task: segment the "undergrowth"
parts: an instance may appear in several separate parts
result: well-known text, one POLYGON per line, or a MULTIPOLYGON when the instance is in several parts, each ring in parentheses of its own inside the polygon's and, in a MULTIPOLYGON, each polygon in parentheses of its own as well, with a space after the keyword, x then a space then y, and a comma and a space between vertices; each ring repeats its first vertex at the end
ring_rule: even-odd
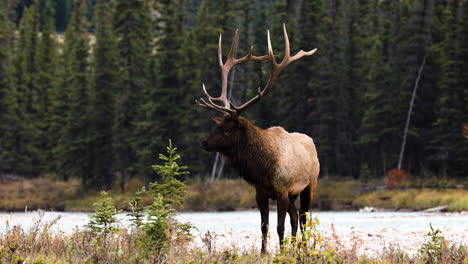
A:
MULTIPOLYGON (((350 242, 346 243, 337 235, 332 225, 331 235, 326 236, 322 235, 318 228, 320 224, 318 217, 310 219, 309 216, 303 232, 296 237, 289 236, 285 240, 284 246, 280 251, 262 255, 256 249, 240 250, 237 244, 229 248, 215 248, 216 233, 206 232, 202 239, 203 245, 199 247, 194 246, 191 237, 179 234, 172 234, 172 238, 166 241, 164 250, 155 250, 140 243, 149 241, 144 239, 146 235, 143 230, 133 227, 112 229, 106 236, 103 232, 97 233, 89 229, 75 230, 70 234, 64 234, 52 230, 59 218, 53 220, 49 222, 44 222, 40 219, 33 226, 26 230, 19 226, 10 227, 6 222, 6 231, 0 234, 0 263, 142 263, 324 263, 363 263, 388 263, 437 264, 468 263, 468 252, 465 246, 452 244, 444 238, 441 231, 430 227, 427 240, 420 248, 417 254, 410 256, 401 249, 392 247, 383 248, 381 254, 376 256, 364 256, 359 253, 363 242, 353 236, 350 242)), ((166 234, 171 234, 173 226, 165 229, 166 234)), ((160 245, 161 241, 153 241, 160 245)))

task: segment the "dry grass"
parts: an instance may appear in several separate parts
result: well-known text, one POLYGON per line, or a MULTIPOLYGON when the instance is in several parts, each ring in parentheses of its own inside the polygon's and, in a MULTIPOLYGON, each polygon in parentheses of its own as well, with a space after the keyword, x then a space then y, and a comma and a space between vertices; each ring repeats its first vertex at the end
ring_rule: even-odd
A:
POLYGON ((81 187, 79 180, 71 180, 68 182, 58 181, 54 181, 47 178, 35 178, 37 179, 25 180, 21 180, 5 183, 0 183, 0 209, 8 211, 23 211, 27 208, 29 210, 45 209, 46 210, 56 210, 61 211, 65 209, 65 200, 75 198, 81 187))
POLYGON ((225 180, 217 181, 209 185, 200 182, 190 185, 185 203, 186 205, 185 210, 202 211, 222 211, 240 209, 245 209, 256 208, 255 193, 254 188, 241 179, 227 179, 225 180))
POLYGON ((448 205, 448 211, 464 211, 468 210, 468 191, 463 189, 447 189, 443 190, 423 189, 421 190, 387 190, 361 195, 355 199, 354 204, 359 207, 370 206, 381 208, 404 209, 408 209, 421 210, 444 205, 448 205))
POLYGON ((361 194, 362 190, 362 185, 359 181, 353 180, 348 179, 348 180, 337 179, 325 177, 320 179, 318 185, 316 192, 314 196, 313 204, 313 208, 317 208, 321 210, 347 210, 356 209, 353 202, 356 197, 361 194))
POLYGON ((449 244, 443 237, 441 233, 432 232, 428 242, 423 245, 417 255, 409 256, 403 251, 397 248, 390 247, 384 249, 381 255, 372 257, 359 255, 359 249, 363 243, 355 237, 346 245, 336 233, 332 231, 332 237, 325 240, 317 229, 318 220, 314 219, 307 224, 306 232, 302 239, 293 240, 288 238, 282 251, 263 255, 254 250, 241 251, 234 246, 229 249, 217 250, 213 247, 207 247, 214 244, 214 236, 206 235, 203 247, 194 247, 189 237, 181 237, 171 240, 168 250, 163 254, 155 254, 144 251, 139 240, 140 231, 136 229, 122 229, 110 235, 104 236, 84 230, 78 230, 68 235, 51 231, 56 221, 44 222, 40 220, 28 230, 24 230, 21 226, 12 227, 7 225, 6 232, 0 234, 0 263, 136 263, 345 263, 403 263, 438 263, 442 264, 457 263, 468 263, 468 251, 462 246, 449 244))
MULTIPOLYGON (((345 180, 324 177, 319 179, 319 184, 313 202, 313 208, 320 210, 354 210, 367 206, 371 206, 380 208, 421 210, 442 205, 448 205, 448 211, 459 211, 468 210, 468 191, 464 189, 424 189, 388 190, 365 193, 365 185, 355 180, 345 180)), ((28 180, 22 180, 0 183, 0 211, 24 211, 26 207, 30 210, 41 209, 45 210, 70 211, 92 211, 92 205, 99 197, 99 191, 85 191, 78 180, 71 180, 67 182, 52 180, 48 178, 39 178, 28 180)), ((241 179, 224 179, 208 185, 199 181, 190 184, 187 193, 184 210, 193 211, 220 211, 256 208, 254 188, 241 179)), ((128 201, 135 191, 145 183, 136 178, 129 181, 125 186, 125 193, 121 191, 117 186, 108 191, 118 209, 129 210, 128 201)), ((379 186, 383 184, 382 180, 368 183, 368 186, 379 186)), ((143 197, 143 206, 150 202, 149 197, 143 197)))

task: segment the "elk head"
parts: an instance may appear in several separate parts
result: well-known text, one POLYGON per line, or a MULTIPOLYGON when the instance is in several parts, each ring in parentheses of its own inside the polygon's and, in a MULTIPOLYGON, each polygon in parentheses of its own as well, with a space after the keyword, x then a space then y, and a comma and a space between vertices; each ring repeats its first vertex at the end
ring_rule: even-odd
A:
POLYGON ((283 31, 285 43, 285 48, 284 57, 281 63, 277 64, 272 48, 269 31, 267 31, 268 47, 268 55, 260 56, 254 56, 252 46, 247 55, 239 59, 234 58, 235 51, 238 38, 238 32, 236 30, 233 40, 226 62, 223 64, 222 53, 222 37, 220 34, 218 49, 218 55, 219 65, 221 69, 222 85, 221 95, 217 97, 210 96, 203 83, 203 90, 207 98, 206 100, 202 98, 196 103, 204 108, 216 110, 221 113, 224 117, 213 117, 213 121, 216 123, 216 127, 212 132, 202 143, 202 147, 207 151, 215 151, 220 152, 231 147, 239 142, 244 136, 248 127, 253 126, 247 119, 240 116, 240 114, 256 103, 270 91, 279 75, 290 63, 303 57, 314 54, 317 49, 306 52, 301 50, 294 56, 290 56, 290 46, 285 24, 283 24, 283 31), (271 68, 271 72, 266 85, 263 89, 258 88, 258 94, 240 106, 234 105, 227 95, 228 85, 228 76, 231 69, 238 64, 250 61, 262 61, 265 60, 270 60, 271 68))

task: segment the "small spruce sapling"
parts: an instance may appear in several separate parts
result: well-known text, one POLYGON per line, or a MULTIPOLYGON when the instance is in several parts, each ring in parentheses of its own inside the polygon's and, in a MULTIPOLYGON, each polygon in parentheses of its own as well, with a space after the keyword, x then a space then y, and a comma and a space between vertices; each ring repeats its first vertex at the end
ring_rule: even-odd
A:
POLYGON ((146 191, 145 187, 143 187, 137 191, 134 196, 130 198, 129 205, 131 210, 132 211, 126 215, 130 217, 133 225, 137 227, 141 227, 143 223, 143 221, 145 214, 145 208, 141 206, 141 201, 142 197, 146 192, 146 191))
POLYGON ((149 193, 153 199, 153 203, 147 207, 145 211, 147 215, 147 221, 142 225, 143 233, 142 241, 147 253, 154 250, 158 256, 168 249, 169 244, 176 239, 180 237, 189 237, 191 225, 177 222, 175 218, 176 208, 183 207, 184 196, 186 192, 186 185, 174 177, 188 174, 187 167, 178 165, 177 160, 181 158, 177 153, 177 148, 173 147, 170 140, 167 149, 167 155, 160 154, 159 158, 164 161, 164 165, 157 165, 151 166, 162 179, 162 183, 150 183, 150 188, 149 193))
POLYGON ((152 167, 155 171, 162 179, 163 183, 159 183, 155 182, 150 184, 150 191, 154 197, 158 196, 162 196, 163 202, 167 205, 173 209, 179 208, 183 205, 184 197, 186 190, 187 186, 182 182, 174 177, 189 174, 187 170, 187 166, 179 166, 176 160, 180 159, 180 155, 177 152, 177 148, 173 147, 170 139, 169 141, 169 146, 165 149, 167 149, 167 156, 163 154, 159 154, 159 159, 165 161, 163 165, 153 165, 152 167))
POLYGON ((89 216, 90 219, 88 225, 87 225, 91 232, 95 234, 100 233, 106 236, 110 233, 113 233, 119 229, 114 225, 118 223, 116 216, 122 210, 117 210, 113 202, 111 197, 109 197, 107 192, 103 191, 101 194, 101 199, 94 203, 93 206, 95 209, 95 214, 89 216))

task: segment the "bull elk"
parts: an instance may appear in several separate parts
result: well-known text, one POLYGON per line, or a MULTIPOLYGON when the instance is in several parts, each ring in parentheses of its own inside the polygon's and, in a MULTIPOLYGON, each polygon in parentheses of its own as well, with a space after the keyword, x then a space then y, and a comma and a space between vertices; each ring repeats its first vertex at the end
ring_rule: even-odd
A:
POLYGON ((256 103, 270 91, 280 73, 292 62, 306 56, 312 55, 316 49, 306 52, 302 50, 295 55, 291 56, 288 36, 285 25, 283 23, 283 31, 285 43, 285 51, 283 61, 278 64, 273 53, 269 31, 267 31, 268 43, 268 55, 260 56, 254 56, 252 47, 246 56, 239 59, 234 57, 238 36, 236 30, 226 62, 223 64, 222 53, 222 37, 219 38, 218 53, 219 64, 221 68, 222 86, 220 97, 211 97, 203 84, 203 90, 207 98, 198 100, 197 104, 205 108, 215 110, 223 114, 223 117, 212 117, 217 126, 208 137, 200 143, 207 152, 219 152, 227 162, 231 164, 239 170, 241 175, 247 182, 255 187, 256 193, 256 201, 261 212, 262 253, 266 252, 269 221, 269 199, 277 200, 278 220, 277 230, 281 247, 283 245, 285 214, 289 213, 291 221, 292 235, 296 236, 299 221, 302 229, 306 221, 306 214, 309 210, 316 187, 319 170, 319 162, 314 142, 309 136, 299 133, 289 133, 281 127, 271 127, 267 129, 262 129, 254 125, 246 118, 239 115, 256 103), (258 94, 240 106, 236 106, 228 98, 228 76, 230 71, 234 66, 249 61, 262 61, 269 60, 271 64, 271 72, 267 83, 263 89, 258 88, 258 94), (299 216, 294 202, 300 195, 300 209, 299 216))

